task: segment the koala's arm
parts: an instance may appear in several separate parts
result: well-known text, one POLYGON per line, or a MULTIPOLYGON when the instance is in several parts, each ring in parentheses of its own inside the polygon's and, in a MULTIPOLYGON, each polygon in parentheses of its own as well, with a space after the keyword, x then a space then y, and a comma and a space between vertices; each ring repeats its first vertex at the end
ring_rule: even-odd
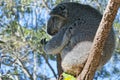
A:
POLYGON ((71 32, 70 28, 64 28, 62 29, 54 36, 53 37, 50 41, 48 41, 46 45, 44 47, 44 51, 48 54, 56 54, 60 53, 63 48, 68 44, 71 36, 71 32))

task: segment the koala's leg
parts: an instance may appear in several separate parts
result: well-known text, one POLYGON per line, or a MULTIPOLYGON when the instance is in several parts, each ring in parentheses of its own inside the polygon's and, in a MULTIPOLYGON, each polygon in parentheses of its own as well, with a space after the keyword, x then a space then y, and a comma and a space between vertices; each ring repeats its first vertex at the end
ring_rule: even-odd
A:
POLYGON ((70 28, 62 28, 51 40, 47 42, 47 43, 44 47, 45 52, 49 54, 55 54, 60 53, 63 48, 67 45, 69 41, 71 36, 71 32, 69 31, 71 31, 70 28))
POLYGON ((78 75, 81 70, 82 70, 87 59, 89 54, 88 53, 89 49, 90 50, 92 43, 93 42, 87 41, 82 41, 84 42, 80 42, 69 51, 70 45, 67 46, 67 48, 66 46, 62 52, 62 67, 64 71, 70 74, 74 75, 78 75))

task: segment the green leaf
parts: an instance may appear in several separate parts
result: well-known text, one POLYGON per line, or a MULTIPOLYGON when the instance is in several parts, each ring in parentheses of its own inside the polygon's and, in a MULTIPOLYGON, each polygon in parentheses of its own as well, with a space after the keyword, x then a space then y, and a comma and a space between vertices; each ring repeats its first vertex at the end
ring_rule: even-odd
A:
POLYGON ((5 44, 5 42, 0 40, 0 43, 5 44))
POLYGON ((69 74, 64 73, 62 74, 64 79, 65 80, 77 80, 75 77, 69 74))

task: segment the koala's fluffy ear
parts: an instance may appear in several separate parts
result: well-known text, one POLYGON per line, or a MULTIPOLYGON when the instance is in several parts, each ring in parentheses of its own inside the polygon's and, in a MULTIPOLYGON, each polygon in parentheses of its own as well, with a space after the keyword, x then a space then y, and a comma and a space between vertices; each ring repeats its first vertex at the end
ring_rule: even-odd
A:
POLYGON ((61 4, 59 4, 59 5, 52 9, 52 11, 50 13, 51 16, 56 16, 64 18, 67 18, 68 16, 68 11, 65 5, 61 4))

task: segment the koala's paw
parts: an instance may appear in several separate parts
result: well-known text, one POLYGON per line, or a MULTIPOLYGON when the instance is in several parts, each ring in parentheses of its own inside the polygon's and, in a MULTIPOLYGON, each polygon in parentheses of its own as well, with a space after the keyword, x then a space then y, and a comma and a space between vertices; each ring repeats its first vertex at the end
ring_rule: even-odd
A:
POLYGON ((80 64, 82 65, 78 64, 80 65, 70 65, 64 62, 62 63, 62 67, 64 71, 65 72, 72 75, 76 76, 80 75, 79 74, 82 70, 84 65, 80 64))
POLYGON ((69 42, 71 38, 71 34, 69 29, 67 29, 64 34, 62 42, 62 45, 67 45, 69 42))
POLYGON ((70 27, 65 31, 65 33, 63 39, 65 41, 69 41, 72 35, 72 29, 74 28, 70 27))

